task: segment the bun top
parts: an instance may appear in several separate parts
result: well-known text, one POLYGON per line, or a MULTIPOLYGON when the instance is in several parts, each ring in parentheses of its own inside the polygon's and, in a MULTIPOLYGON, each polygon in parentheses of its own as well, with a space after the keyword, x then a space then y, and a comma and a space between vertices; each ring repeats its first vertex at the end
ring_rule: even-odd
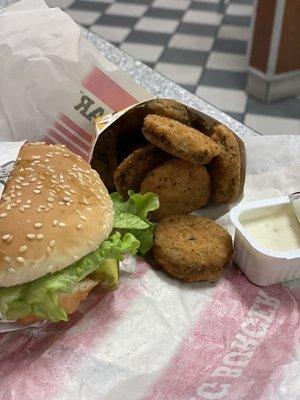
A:
POLYGON ((107 238, 113 228, 113 205, 106 189, 98 174, 92 170, 89 164, 63 146, 57 145, 47 145, 43 143, 35 143, 23 145, 0 202, 0 287, 13 286, 32 281, 42 276, 65 268, 94 250, 107 238))

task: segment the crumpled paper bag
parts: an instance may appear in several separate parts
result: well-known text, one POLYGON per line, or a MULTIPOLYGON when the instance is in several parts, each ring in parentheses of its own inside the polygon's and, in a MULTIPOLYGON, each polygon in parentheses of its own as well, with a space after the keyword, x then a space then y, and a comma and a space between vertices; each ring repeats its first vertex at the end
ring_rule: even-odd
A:
POLYGON ((121 109, 137 102, 152 98, 145 90, 101 55, 95 47, 82 36, 79 26, 65 13, 60 8, 49 8, 43 0, 23 0, 0 12, 0 119, 1 141, 21 140, 25 139, 35 141, 44 140, 49 143, 59 143, 67 145, 74 152, 89 160, 95 139, 93 120, 94 116, 121 109))
MULTIPOLYGON (((117 291, 105 294, 95 291, 72 317, 68 323, 46 324, 42 328, 9 333, 0 335, 0 399, 7 399, 87 400, 99 399, 119 400, 123 399, 138 400, 194 400, 203 399, 258 400, 298 400, 300 393, 299 318, 300 280, 261 288, 252 284, 235 265, 228 267, 215 285, 205 283, 183 284, 150 267, 144 259, 128 257, 122 264, 120 286, 117 291)), ((299 182, 299 162, 300 136, 246 137, 245 142, 248 159, 248 174, 245 187, 246 200, 283 195, 296 188, 299 182), (278 157, 272 154, 272 148, 278 152, 278 157)), ((226 217, 220 221, 226 226, 226 217)))

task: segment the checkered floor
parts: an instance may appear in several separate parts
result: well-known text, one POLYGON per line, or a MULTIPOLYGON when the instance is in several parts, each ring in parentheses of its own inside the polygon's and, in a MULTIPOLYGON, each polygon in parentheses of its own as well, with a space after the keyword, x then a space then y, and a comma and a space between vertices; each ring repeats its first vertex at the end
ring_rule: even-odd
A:
POLYGON ((262 134, 300 134, 300 96, 271 104, 264 104, 247 95, 244 89, 246 81, 246 63, 247 42, 249 38, 251 17, 253 8, 253 0, 48 0, 49 5, 59 5, 76 21, 152 67, 163 74, 262 134))

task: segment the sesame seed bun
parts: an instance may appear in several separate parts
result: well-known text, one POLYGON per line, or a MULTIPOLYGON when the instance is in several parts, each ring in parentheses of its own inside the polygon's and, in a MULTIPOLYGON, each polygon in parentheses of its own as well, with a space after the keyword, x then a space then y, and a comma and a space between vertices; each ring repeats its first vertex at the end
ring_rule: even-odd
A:
POLYGON ((98 174, 92 170, 89 164, 62 146, 39 144, 26 144, 22 147, 19 156, 0 201, 0 287, 14 286, 35 280, 47 274, 62 270, 94 250, 107 238, 113 228, 113 205, 106 189, 98 174))

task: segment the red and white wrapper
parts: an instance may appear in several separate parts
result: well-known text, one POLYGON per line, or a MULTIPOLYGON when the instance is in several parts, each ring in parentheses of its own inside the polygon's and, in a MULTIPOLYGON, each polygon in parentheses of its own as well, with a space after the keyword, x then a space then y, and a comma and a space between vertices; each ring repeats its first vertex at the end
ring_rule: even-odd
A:
MULTIPOLYGON (((41 327, 0 334, 0 398, 4 400, 29 400, 33 399, 62 400, 123 400, 196 400, 201 399, 260 400, 298 400, 300 392, 300 361, 299 350, 300 328, 300 284, 298 280, 262 288, 252 284, 235 265, 228 267, 215 286, 206 283, 183 284, 150 267, 143 258, 129 257, 121 265, 119 290, 108 293, 93 292, 67 323, 52 324, 46 323, 41 327)), ((300 137, 286 136, 270 137, 249 137, 244 141, 248 157, 247 175, 245 189, 245 200, 264 198, 295 191, 300 179, 300 163, 297 155, 300 148, 300 137), (269 158, 273 144, 280 153, 269 158)), ((225 215, 219 222, 232 230, 225 215)))

